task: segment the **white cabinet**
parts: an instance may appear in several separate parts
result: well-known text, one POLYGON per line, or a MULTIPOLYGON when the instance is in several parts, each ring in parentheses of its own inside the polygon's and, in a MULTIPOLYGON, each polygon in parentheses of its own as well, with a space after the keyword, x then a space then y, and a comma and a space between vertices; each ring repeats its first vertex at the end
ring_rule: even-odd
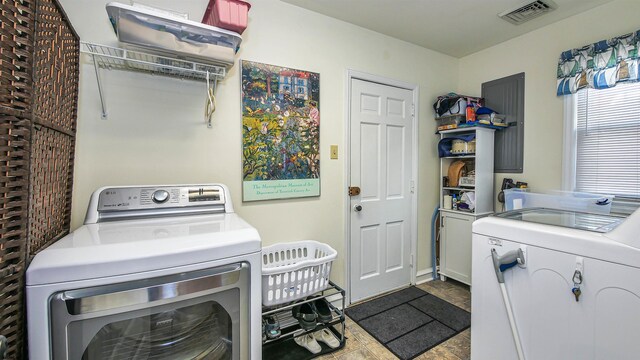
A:
POLYGON ((441 138, 469 135, 475 135, 475 152, 452 156, 442 157, 440 163, 440 225, 440 267, 439 272, 441 279, 445 280, 449 277, 471 286, 471 245, 472 223, 479 218, 493 213, 493 185, 494 175, 493 171, 494 153, 494 129, 479 127, 469 127, 442 131, 440 133, 441 138), (456 161, 464 161, 468 171, 475 170, 475 184, 471 186, 459 186, 459 184, 445 184, 443 178, 448 175, 449 166, 456 161), (476 206, 474 211, 468 211, 449 209, 445 209, 444 196, 456 194, 458 200, 464 192, 471 192, 475 193, 476 206))
POLYGON ((443 212, 441 216, 441 238, 447 240, 441 242, 440 252, 441 260, 440 274, 448 276, 466 284, 470 284, 471 280, 471 245, 472 223, 475 219, 474 215, 450 212, 443 212))

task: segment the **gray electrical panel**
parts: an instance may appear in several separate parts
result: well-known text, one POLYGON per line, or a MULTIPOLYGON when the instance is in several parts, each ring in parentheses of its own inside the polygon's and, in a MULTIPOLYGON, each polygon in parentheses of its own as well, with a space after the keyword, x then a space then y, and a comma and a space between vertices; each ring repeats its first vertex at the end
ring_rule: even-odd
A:
POLYGON ((520 73, 503 78, 487 82, 482 84, 482 96, 485 100, 485 106, 501 114, 506 115, 506 120, 509 125, 506 129, 495 131, 494 171, 497 173, 523 173, 524 129, 524 107, 525 73, 520 73))

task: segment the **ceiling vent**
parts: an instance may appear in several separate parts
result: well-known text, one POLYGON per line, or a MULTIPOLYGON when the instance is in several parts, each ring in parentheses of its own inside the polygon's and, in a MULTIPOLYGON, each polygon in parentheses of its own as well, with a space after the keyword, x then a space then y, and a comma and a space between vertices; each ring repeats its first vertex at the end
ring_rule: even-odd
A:
POLYGON ((556 9, 557 5, 550 0, 535 0, 537 1, 528 2, 515 8, 509 9, 497 15, 501 18, 513 24, 518 25, 537 17, 556 9))

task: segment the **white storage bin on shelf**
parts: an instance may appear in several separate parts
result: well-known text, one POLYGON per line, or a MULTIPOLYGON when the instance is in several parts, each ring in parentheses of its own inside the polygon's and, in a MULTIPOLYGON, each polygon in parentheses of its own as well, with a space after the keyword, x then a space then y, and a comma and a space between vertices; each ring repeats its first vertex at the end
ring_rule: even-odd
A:
POLYGON ((530 192, 520 189, 504 190, 505 196, 505 206, 506 210, 512 210, 537 207, 601 214, 609 214, 614 196, 610 195, 563 191, 551 191, 547 193, 540 193, 530 192))
POLYGON ((213 62, 229 68, 234 64, 235 55, 242 40, 239 34, 226 30, 204 24, 149 7, 133 6, 112 2, 106 5, 106 9, 115 32, 120 42, 153 51, 160 55, 172 57, 178 55, 188 60, 213 62))
POLYGON ((337 257, 337 251, 326 244, 311 240, 276 244, 262 248, 262 303, 266 306, 271 306, 291 302, 311 295, 327 288, 333 260, 337 257))

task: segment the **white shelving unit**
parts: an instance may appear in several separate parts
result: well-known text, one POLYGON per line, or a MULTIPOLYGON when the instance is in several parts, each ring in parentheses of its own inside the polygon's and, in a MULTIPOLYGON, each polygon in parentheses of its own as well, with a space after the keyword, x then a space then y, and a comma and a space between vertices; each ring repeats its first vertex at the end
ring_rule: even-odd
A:
POLYGON ((468 127, 450 130, 444 130, 439 133, 442 139, 450 136, 476 134, 476 150, 474 154, 440 157, 440 185, 439 189, 440 201, 440 267, 439 272, 441 279, 451 278, 471 286, 471 224, 477 219, 493 213, 494 155, 494 129, 482 127, 468 127), (453 185, 444 187, 443 179, 448 173, 449 165, 458 160, 466 161, 467 168, 475 170, 475 187, 453 185), (460 198, 461 193, 475 191, 476 201, 476 209, 472 212, 444 208, 444 196, 455 194, 460 198))
POLYGON ((81 52, 92 57, 97 80, 102 109, 102 117, 107 118, 107 110, 104 91, 102 87, 100 69, 133 71, 162 76, 191 80, 209 82, 215 93, 216 83, 227 75, 227 67, 214 63, 204 63, 181 59, 175 57, 161 56, 153 53, 85 42, 81 42, 81 52))

